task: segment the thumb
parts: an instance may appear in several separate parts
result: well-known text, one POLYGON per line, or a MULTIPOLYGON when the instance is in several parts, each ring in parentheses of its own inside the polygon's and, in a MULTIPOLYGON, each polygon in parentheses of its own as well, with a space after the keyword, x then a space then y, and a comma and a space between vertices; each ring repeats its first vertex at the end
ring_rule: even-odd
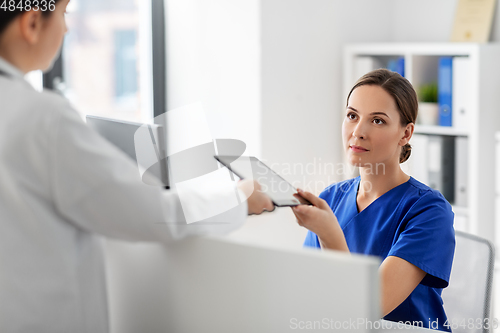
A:
POLYGON ((265 194, 263 194, 265 197, 265 204, 264 206, 265 210, 271 212, 275 210, 276 208, 276 207, 270 198, 265 194))
POLYGON ((298 193, 303 197, 306 199, 315 206, 321 208, 325 208, 325 206, 326 202, 320 198, 309 192, 301 190, 302 189, 297 189, 298 193))
POLYGON ((295 207, 291 207, 292 211, 296 218, 297 222, 300 225, 298 226, 303 226, 303 223, 301 218, 297 213, 294 208, 295 207))
POLYGON ((261 191, 261 186, 259 182, 255 180, 253 180, 254 188, 255 191, 261 191))

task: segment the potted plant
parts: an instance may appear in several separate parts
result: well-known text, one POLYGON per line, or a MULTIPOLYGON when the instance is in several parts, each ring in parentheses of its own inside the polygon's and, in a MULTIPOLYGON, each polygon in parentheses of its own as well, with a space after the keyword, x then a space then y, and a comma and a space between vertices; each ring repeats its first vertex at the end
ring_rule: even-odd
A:
POLYGON ((419 99, 419 110, 417 119, 417 123, 424 125, 438 125, 439 121, 438 91, 438 86, 436 82, 431 82, 433 83, 424 84, 419 87, 418 95, 419 99))

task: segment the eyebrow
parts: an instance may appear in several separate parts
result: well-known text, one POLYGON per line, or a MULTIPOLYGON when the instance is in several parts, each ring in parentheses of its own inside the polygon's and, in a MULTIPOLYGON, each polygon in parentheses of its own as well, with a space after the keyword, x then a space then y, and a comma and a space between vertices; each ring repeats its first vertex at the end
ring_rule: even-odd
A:
MULTIPOLYGON (((390 119, 390 118, 386 113, 382 112, 372 112, 374 113, 370 113, 370 115, 381 115, 385 116, 390 119)), ((347 107, 347 108, 355 112, 360 113, 356 109, 350 106, 347 107)))

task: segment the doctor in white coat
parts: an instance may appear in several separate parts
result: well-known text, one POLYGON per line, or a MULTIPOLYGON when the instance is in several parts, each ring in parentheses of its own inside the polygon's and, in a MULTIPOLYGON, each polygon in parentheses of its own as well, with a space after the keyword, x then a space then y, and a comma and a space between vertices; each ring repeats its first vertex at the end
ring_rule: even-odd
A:
MULTIPOLYGON (((0 9, 0 332, 95 333, 108 333, 108 325, 103 255, 99 240, 100 235, 127 240, 167 242, 190 235, 225 233, 241 226, 248 213, 260 213, 274 208, 270 199, 259 191, 250 192, 258 183, 240 182, 237 189, 249 195, 248 200, 219 217, 230 224, 177 223, 182 211, 177 193, 143 184, 132 161, 110 144, 88 128, 68 102, 57 94, 36 92, 23 78, 24 74, 33 70, 49 68, 61 45, 66 29, 64 16, 68 0, 55 0, 55 11, 23 11, 10 7, 0 9)), ((192 209, 203 211, 235 195, 235 187, 213 189, 208 193, 191 193, 192 209)))

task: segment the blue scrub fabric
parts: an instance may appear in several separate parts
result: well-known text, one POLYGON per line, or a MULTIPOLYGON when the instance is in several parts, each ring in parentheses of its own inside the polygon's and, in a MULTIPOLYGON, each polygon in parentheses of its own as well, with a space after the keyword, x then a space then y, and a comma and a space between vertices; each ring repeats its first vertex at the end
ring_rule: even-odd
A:
MULTIPOLYGON (((421 322, 424 327, 431 327, 446 331, 451 331, 444 326, 446 319, 441 296, 442 289, 448 285, 455 248, 455 237, 453 225, 454 217, 451 206, 439 192, 412 178, 406 182, 390 190, 378 198, 362 211, 358 212, 356 200, 360 178, 356 178, 334 184, 324 190, 320 195, 331 207, 343 231, 350 251, 356 253, 379 256, 383 261, 387 256, 394 256, 404 259, 428 273, 406 300, 384 318, 391 321, 400 321, 421 322)), ((303 246, 320 248, 318 236, 309 231, 303 246)))

